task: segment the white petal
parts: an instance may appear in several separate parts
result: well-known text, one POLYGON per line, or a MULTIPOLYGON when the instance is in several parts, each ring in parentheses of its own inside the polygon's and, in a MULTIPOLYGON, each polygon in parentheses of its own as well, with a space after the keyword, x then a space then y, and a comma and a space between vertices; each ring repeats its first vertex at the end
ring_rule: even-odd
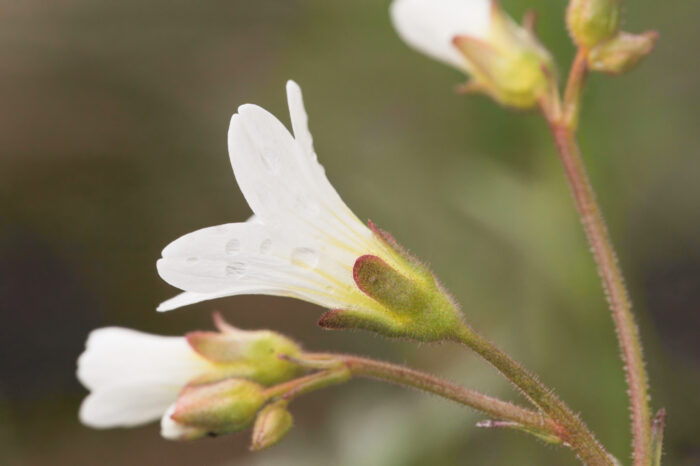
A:
POLYGON ((200 429, 183 425, 175 421, 171 416, 175 411, 176 405, 172 404, 163 415, 161 419, 161 436, 166 439, 171 440, 185 440, 201 436, 204 432, 200 429))
POLYGON ((188 234, 176 240, 165 248, 157 265, 160 276, 172 285, 189 292, 161 305, 161 310, 167 310, 191 303, 223 296, 242 294, 266 294, 297 297, 328 307, 334 307, 340 303, 328 296, 328 287, 337 287, 338 281, 352 285, 351 271, 355 256, 349 255, 340 259, 348 263, 345 267, 338 264, 337 259, 343 253, 312 239, 299 239, 257 223, 246 222, 209 227, 188 234), (292 241, 306 246, 293 246, 292 241))
POLYGON ((284 225, 286 232, 292 231, 305 236, 327 240, 332 239, 352 244, 358 244, 370 235, 369 231, 345 205, 329 182, 314 153, 300 91, 294 83, 288 83, 290 111, 298 142, 272 114, 255 105, 243 105, 232 118, 229 133, 229 153, 235 176, 241 190, 255 214, 269 226, 284 225))
POLYGON ((134 382, 155 377, 177 386, 181 386, 208 369, 208 363, 191 349, 184 337, 166 337, 144 333, 124 328, 108 327, 95 330, 89 336, 86 345, 86 349, 79 358, 77 374, 78 378, 85 387, 94 390, 117 383, 134 382))
POLYGON ((294 136, 270 113, 254 105, 243 105, 232 118, 228 138, 230 157, 236 179, 254 214, 249 221, 202 229, 183 236, 166 247, 157 265, 160 276, 169 283, 187 292, 161 304, 158 310, 169 310, 181 306, 228 295, 247 294, 265 294, 295 297, 331 308, 348 306, 348 295, 356 296, 359 292, 354 285, 352 270, 356 258, 365 254, 375 254, 387 248, 372 233, 345 205, 329 182, 316 156, 300 89, 293 81, 287 83, 288 101, 294 136))
POLYGON ((205 293, 183 292, 159 304, 156 310, 159 312, 164 312, 173 310, 182 307, 201 302, 216 299, 223 297, 228 296, 228 293, 205 293))
POLYGON ((318 161, 313 146, 313 139, 308 126, 308 117, 304 106, 302 93, 298 84, 291 80, 287 82, 286 87, 289 111, 295 139, 302 149, 305 156, 309 158, 313 161, 318 161))
POLYGON ((483 39, 487 37, 490 25, 490 12, 491 4, 490 0, 394 0, 390 8, 391 17, 395 28, 402 39, 410 46, 436 59, 459 69, 469 70, 470 66, 452 42, 453 38, 458 35, 468 35, 472 37, 483 39))
POLYGON ((180 388, 172 385, 162 380, 151 378, 137 381, 125 382, 102 387, 90 394, 83 402, 80 409, 79 416, 82 423, 93 428, 131 427, 157 420, 176 399, 180 388))

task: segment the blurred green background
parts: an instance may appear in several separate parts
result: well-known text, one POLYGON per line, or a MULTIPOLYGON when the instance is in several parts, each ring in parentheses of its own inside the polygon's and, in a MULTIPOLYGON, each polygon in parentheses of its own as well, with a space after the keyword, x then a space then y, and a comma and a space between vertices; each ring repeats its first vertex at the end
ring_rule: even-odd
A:
MULTIPOLYGON (((408 49, 391 29, 386 0, 124 1, 65 0, 60 2, 0 0, 0 414, 0 465, 231 464, 266 465, 575 465, 571 452, 541 445, 518 433, 476 430, 477 414, 432 397, 369 381, 357 381, 303 398, 292 407, 297 423, 289 438, 266 453, 247 453, 248 433, 192 443, 170 443, 160 439, 157 425, 131 430, 94 431, 79 425, 76 411, 85 392, 74 378, 75 361, 91 328, 118 324, 156 333, 175 334, 211 327, 210 311, 220 309, 232 323, 245 328, 273 327, 298 339, 309 349, 346 351, 404 362, 502 397, 518 400, 514 390, 476 357, 453 345, 433 346, 385 340, 363 333, 321 331, 315 323, 322 310, 304 302, 267 297, 233 297, 163 314, 154 312, 155 305, 177 292, 158 278, 154 263, 166 243, 196 228, 248 218, 249 210, 233 179, 225 149, 228 120, 239 104, 254 101, 288 122, 283 84, 291 77, 302 85, 318 154, 336 188, 360 218, 371 218, 431 266, 460 301, 470 323, 534 370, 578 411, 617 457, 629 458, 628 416, 623 375, 611 320, 546 127, 536 115, 508 112, 482 97, 457 97, 451 89, 463 76, 408 49)), ((634 32, 654 28, 662 34, 656 52, 631 75, 614 79, 595 75, 586 94, 581 143, 631 290, 646 347, 653 406, 669 409, 665 465, 700 465, 700 153, 700 64, 697 60, 699 2, 626 1, 626 28, 634 32)), ((539 11, 539 32, 565 69, 574 53, 563 24, 564 0, 503 1, 514 18, 531 6, 539 11)))

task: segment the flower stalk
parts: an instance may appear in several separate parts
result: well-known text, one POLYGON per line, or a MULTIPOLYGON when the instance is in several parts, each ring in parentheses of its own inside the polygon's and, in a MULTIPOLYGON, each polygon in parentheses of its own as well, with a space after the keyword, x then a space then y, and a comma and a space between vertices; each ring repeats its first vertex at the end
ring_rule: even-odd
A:
POLYGON ((558 425, 557 436, 572 448, 583 463, 589 465, 615 465, 614 459, 604 448, 578 416, 546 386, 517 362, 489 341, 474 331, 465 327, 460 341, 484 358, 498 370, 520 390, 535 405, 558 425))
POLYGON ((648 385, 640 336, 632 311, 631 302, 610 236, 585 167, 575 135, 580 107, 580 98, 587 72, 586 53, 580 50, 572 67, 565 95, 563 115, 555 115, 545 112, 565 174, 567 179, 586 235, 591 248, 613 317, 624 364, 632 415, 633 447, 634 465, 649 465, 651 457, 650 445, 651 429, 650 413, 648 401, 648 385))
MULTIPOLYGON (((383 381, 405 387, 410 387, 448 399, 482 412, 494 418, 514 423, 528 429, 522 429, 542 435, 560 437, 562 430, 560 425, 542 413, 521 407, 512 403, 488 396, 477 391, 468 389, 432 375, 402 366, 352 355, 317 353, 308 353, 303 355, 304 362, 313 367, 317 361, 322 364, 327 361, 333 361, 341 364, 342 369, 334 369, 307 376, 312 385, 323 386, 314 375, 327 380, 325 376, 321 375, 331 371, 346 371, 352 377, 360 377, 383 381)), ((287 382, 287 386, 294 382, 287 382)))

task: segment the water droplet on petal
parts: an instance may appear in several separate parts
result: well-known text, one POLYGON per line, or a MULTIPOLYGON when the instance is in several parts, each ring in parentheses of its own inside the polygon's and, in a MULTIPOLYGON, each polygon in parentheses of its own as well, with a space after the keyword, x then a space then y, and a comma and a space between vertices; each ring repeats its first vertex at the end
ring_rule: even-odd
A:
POLYGON ((260 245, 260 251, 263 255, 264 254, 268 253, 271 249, 272 245, 272 243, 271 239, 267 238, 268 239, 263 240, 261 244, 260 245))
POLYGON ((240 241, 235 238, 228 241, 225 246, 225 252, 228 254, 233 254, 239 251, 240 249, 240 241))
POLYGON ((318 265, 319 257, 317 253, 314 249, 305 247, 301 247, 293 250, 291 255, 291 259, 292 263, 298 266, 303 267, 310 268, 314 268, 318 265))
POLYGON ((228 265, 227 265, 225 270, 227 275, 239 278, 243 277, 247 271, 247 264, 243 262, 234 262, 228 265))
POLYGON ((296 200, 297 208, 301 211, 306 215, 312 217, 317 215, 320 211, 320 207, 318 203, 314 200, 310 199, 304 194, 299 194, 296 200))

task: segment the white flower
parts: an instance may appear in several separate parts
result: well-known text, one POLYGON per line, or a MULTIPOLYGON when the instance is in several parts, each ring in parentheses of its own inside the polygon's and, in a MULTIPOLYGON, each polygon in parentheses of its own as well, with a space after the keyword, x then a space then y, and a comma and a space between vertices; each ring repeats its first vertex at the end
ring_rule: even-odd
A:
POLYGON ((353 266, 361 255, 375 255, 406 276, 413 276, 405 260, 386 242, 362 223, 344 203, 329 182, 313 148, 300 88, 290 80, 286 86, 293 136, 279 120, 262 108, 250 104, 241 106, 231 120, 228 138, 230 158, 236 180, 255 215, 248 222, 226 224, 202 229, 179 238, 165 248, 157 265, 159 274, 164 280, 186 292, 161 304, 157 310, 164 311, 205 300, 240 294, 265 294, 294 297, 315 303, 327 308, 357 310, 371 314, 384 312, 384 307, 358 289, 353 279, 353 266))
POLYGON ((173 420, 167 412, 183 394, 183 389, 239 378, 266 385, 272 385, 292 379, 304 371, 298 365, 278 357, 281 353, 296 358, 301 352, 301 348, 291 340, 279 334, 267 330, 245 331, 228 325, 219 314, 215 314, 214 319, 219 332, 205 331, 190 332, 185 337, 168 337, 144 333, 125 328, 109 327, 93 331, 88 338, 85 351, 79 356, 77 375, 82 384, 91 391, 82 404, 79 417, 85 425, 96 428, 129 427, 146 423, 160 418, 164 437, 181 439, 194 438, 205 434, 204 430, 180 425, 173 420))
POLYGON ((491 0, 395 0, 391 5, 390 10, 392 21, 400 37, 409 45, 419 51, 433 58, 464 71, 472 72, 473 66, 453 43, 454 38, 458 36, 468 36, 478 39, 487 40, 489 35, 491 23, 491 0))
POLYGON ((174 403, 181 389, 190 381, 210 371, 213 365, 195 352, 184 337, 167 337, 148 334, 124 328, 108 327, 92 331, 86 343, 86 349, 79 358, 77 374, 79 380, 91 392, 83 402, 79 414, 81 422, 93 428, 130 427, 150 422, 162 417, 170 405, 174 403))
POLYGON ((503 104, 521 108, 529 108, 538 104, 547 93, 547 88, 552 85, 554 71, 550 54, 537 40, 532 31, 516 24, 502 9, 496 0, 394 0, 390 8, 392 22, 400 37, 411 47, 434 58, 469 74, 472 78, 471 82, 461 88, 462 92, 484 92, 503 104))

